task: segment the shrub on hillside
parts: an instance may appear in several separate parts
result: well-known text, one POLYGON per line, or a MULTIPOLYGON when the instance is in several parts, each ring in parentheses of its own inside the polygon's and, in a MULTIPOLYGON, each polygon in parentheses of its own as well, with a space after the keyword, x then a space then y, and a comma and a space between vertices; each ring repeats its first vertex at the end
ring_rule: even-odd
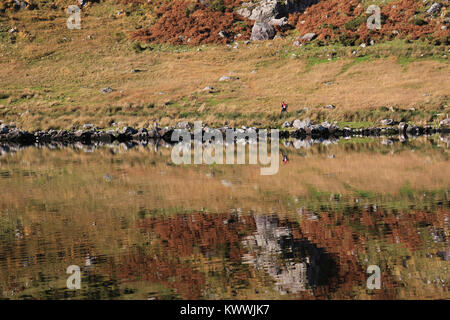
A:
POLYGON ((147 29, 142 29, 137 31, 132 34, 132 38, 139 41, 162 43, 196 45, 206 43, 227 43, 233 41, 235 36, 240 34, 242 39, 248 39, 250 34, 253 23, 234 12, 235 7, 243 1, 237 0, 222 0, 217 3, 210 2, 205 5, 189 1, 175 0, 164 5, 157 11, 158 19, 154 25, 147 29), (219 34, 222 30, 227 36, 222 38, 219 34), (209 5, 213 5, 212 9, 209 5), (224 7, 220 4, 223 3, 224 7))

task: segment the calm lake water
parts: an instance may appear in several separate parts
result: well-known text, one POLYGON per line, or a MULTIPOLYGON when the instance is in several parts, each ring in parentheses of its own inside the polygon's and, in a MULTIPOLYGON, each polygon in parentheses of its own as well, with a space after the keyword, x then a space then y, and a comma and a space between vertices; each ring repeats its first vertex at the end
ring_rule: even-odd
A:
POLYGON ((374 299, 449 298, 450 264, 449 220, 450 210, 449 137, 432 136, 414 139, 358 138, 327 141, 282 141, 280 153, 289 156, 289 163, 280 163, 279 173, 272 176, 260 176, 260 165, 174 165, 171 160, 171 147, 166 144, 90 146, 79 145, 30 147, 2 146, 0 160, 0 297, 4 299, 374 299), (67 269, 71 264, 81 268, 81 290, 67 289, 67 269), (367 280, 372 274, 366 272, 369 265, 380 267, 381 289, 368 289, 367 280))

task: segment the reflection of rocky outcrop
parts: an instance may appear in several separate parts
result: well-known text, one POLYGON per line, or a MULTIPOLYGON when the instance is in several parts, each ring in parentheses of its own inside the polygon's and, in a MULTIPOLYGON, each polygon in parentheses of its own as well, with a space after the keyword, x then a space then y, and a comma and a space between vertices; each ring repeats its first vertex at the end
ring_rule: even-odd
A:
POLYGON ((249 254, 244 255, 243 259, 244 263, 251 264, 257 269, 261 269, 265 271, 275 279, 276 283, 276 289, 283 294, 292 293, 298 293, 317 286, 326 284, 329 277, 335 272, 336 266, 334 262, 329 255, 306 240, 300 239, 294 239, 290 226, 280 226, 279 219, 275 217, 263 216, 255 216, 256 232, 244 240, 244 245, 249 249, 249 254))

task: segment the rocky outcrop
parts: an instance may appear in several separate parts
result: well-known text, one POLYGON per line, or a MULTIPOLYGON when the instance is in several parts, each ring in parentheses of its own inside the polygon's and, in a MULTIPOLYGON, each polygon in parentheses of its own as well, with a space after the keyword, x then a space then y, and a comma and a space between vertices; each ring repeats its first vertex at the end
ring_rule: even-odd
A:
MULTIPOLYGON (((317 36, 315 33, 306 33, 306 34, 296 39, 303 42, 306 42, 314 40, 317 36)), ((332 106, 331 104, 330 106, 332 106)))
POLYGON ((293 127, 298 130, 300 129, 304 129, 310 126, 311 125, 311 121, 308 119, 302 121, 297 119, 293 121, 293 127))
POLYGON ((276 19, 281 17, 283 12, 283 5, 279 1, 275 0, 261 0, 259 3, 247 2, 242 5, 242 8, 237 10, 237 13, 246 18, 257 21, 269 23, 272 19, 276 19))
POLYGON ((319 1, 311 0, 288 0, 284 1, 274 0, 262 0, 256 3, 252 2, 245 2, 236 12, 240 15, 255 22, 252 32, 251 39, 254 40, 267 40, 275 38, 275 30, 272 26, 283 26, 288 24, 288 14, 290 13, 303 11, 307 7, 319 1))
POLYGON ((268 23, 264 22, 255 22, 255 23, 252 30, 251 40, 269 40, 274 38, 275 34, 275 30, 273 26, 268 23))
MULTIPOLYGON (((246 18, 256 21, 279 25, 282 18, 286 18, 289 13, 300 12, 305 10, 309 6, 318 2, 318 0, 288 0, 284 1, 274 0, 262 0, 258 2, 245 2, 240 9, 237 10, 237 13, 246 18)), ((287 19, 283 19, 284 23, 282 24, 287 24, 287 19)))

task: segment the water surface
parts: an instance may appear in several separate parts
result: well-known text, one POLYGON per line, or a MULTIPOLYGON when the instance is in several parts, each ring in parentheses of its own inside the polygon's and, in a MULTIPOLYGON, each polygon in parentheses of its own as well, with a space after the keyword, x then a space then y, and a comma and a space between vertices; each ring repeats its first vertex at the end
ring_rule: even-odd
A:
POLYGON ((328 141, 287 141, 281 144, 281 153, 290 157, 275 176, 261 176, 259 165, 174 165, 170 159, 171 146, 162 143, 145 145, 117 144, 104 146, 56 145, 25 147, 2 145, 0 164, 0 297, 5 299, 370 299, 449 298, 450 262, 449 224, 450 204, 449 200, 450 180, 448 137, 431 136, 414 139, 359 138, 328 141), (66 289, 66 268, 77 264, 82 270, 81 290, 66 289), (378 290, 367 289, 368 265, 380 266, 382 287, 378 290))

